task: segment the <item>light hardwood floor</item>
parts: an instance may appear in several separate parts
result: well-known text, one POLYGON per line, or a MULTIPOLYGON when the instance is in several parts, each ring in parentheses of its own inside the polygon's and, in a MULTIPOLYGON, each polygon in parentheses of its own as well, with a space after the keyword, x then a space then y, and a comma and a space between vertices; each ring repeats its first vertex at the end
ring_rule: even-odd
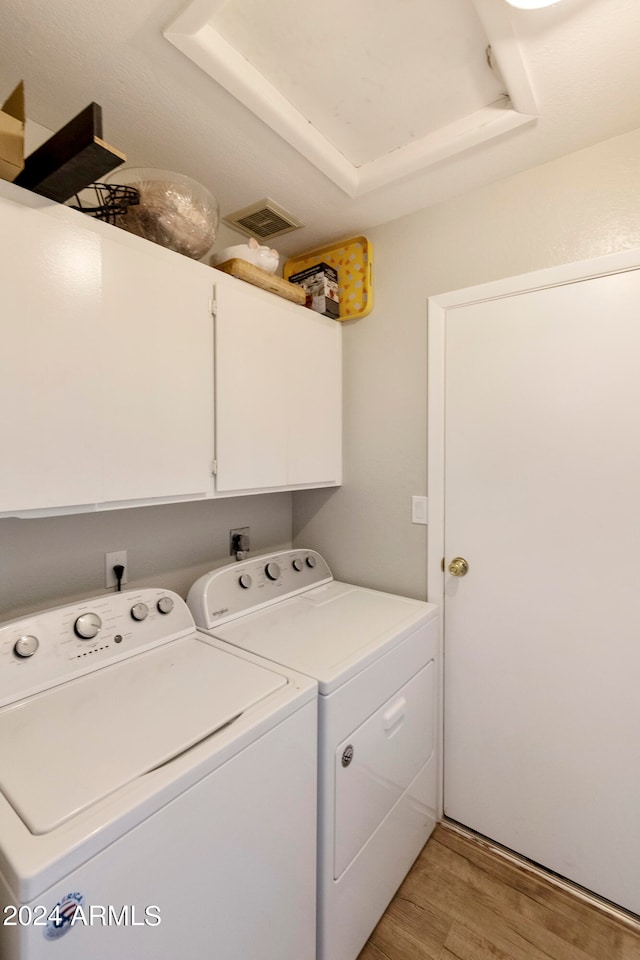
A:
POLYGON ((516 863, 506 860, 480 841, 468 838, 445 825, 439 824, 357 960, 640 960, 640 925, 628 924, 597 909, 571 893, 558 888, 516 863))

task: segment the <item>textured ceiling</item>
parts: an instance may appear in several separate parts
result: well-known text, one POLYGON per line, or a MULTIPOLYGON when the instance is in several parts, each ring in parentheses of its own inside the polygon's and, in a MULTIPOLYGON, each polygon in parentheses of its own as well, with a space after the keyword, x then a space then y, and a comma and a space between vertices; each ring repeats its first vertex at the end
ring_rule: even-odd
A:
POLYGON ((309 15, 309 10, 297 0, 230 0, 219 7, 213 0, 207 24, 246 62, 252 65, 264 88, 272 87, 356 166, 371 161, 501 98, 504 87, 489 67, 485 54, 488 39, 471 0, 447 0, 446 4, 425 4, 424 0, 405 0, 400 8, 393 4, 381 5, 372 17, 370 5, 333 0, 324 0, 320 17, 309 15))
POLYGON ((447 5, 430 5, 421 0, 412 0, 400 8, 394 4, 379 5, 377 14, 371 16, 371 4, 347 3, 342 0, 324 0, 321 10, 322 24, 297 0, 266 3, 262 0, 231 0, 212 18, 222 37, 236 49, 318 129, 351 161, 359 166, 500 99, 504 87, 490 69, 485 56, 487 38, 471 0, 448 0, 447 5))
POLYGON ((112 0, 104 5, 78 0, 4 0, 0 7, 0 100, 24 78, 29 118, 55 131, 93 99, 102 105, 105 139, 127 154, 130 163, 180 170, 205 184, 218 196, 223 215, 267 195, 291 211, 306 227, 279 239, 277 246, 286 254, 356 232, 640 126, 640 4, 635 0, 568 0, 541 11, 518 11, 498 0, 404 0, 378 6, 367 0, 351 0, 346 21, 336 13, 343 3, 307 4, 285 0, 197 0, 199 18, 217 17, 215 25, 252 68, 260 71, 358 172, 373 162, 390 170, 352 197, 321 166, 225 87, 184 56, 164 35, 187 8, 175 0, 112 0), (538 119, 475 145, 462 141, 462 150, 443 149, 440 131, 456 113, 476 110, 505 86, 517 111, 538 119), (431 152, 398 169, 394 155, 429 136, 431 152), (486 34, 505 77, 488 70, 479 45, 486 34), (301 42, 310 23, 316 47, 307 62, 301 42), (285 30, 293 9, 308 14, 308 23, 285 30), (330 48, 328 65, 317 53, 330 48), (359 15, 367 30, 355 31, 359 15))
POLYGON ((488 32, 478 13, 486 0, 402 0, 400 7, 383 6, 372 16, 363 2, 346 6, 339 0, 324 0, 320 25, 297 0, 271 0, 268 5, 258 0, 193 0, 164 33, 166 37, 194 63, 256 115, 352 198, 378 189, 534 120, 536 103, 503 5, 490 12, 488 32), (527 100, 527 114, 514 104, 527 100))

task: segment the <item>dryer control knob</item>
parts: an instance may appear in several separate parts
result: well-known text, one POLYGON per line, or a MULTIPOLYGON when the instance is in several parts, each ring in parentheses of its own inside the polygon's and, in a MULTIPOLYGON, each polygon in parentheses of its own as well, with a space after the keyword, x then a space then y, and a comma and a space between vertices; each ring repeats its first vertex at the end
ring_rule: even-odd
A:
POLYGON ((244 589, 249 589, 252 585, 252 578, 249 574, 245 573, 241 574, 238 581, 240 586, 244 589))
POLYGON ((157 607, 158 611, 162 614, 168 614, 172 611, 174 606, 174 602, 172 598, 168 596, 164 596, 159 599, 157 603, 157 607))
POLYGON ((145 620, 148 615, 149 611, 148 605, 142 602, 138 602, 132 606, 131 611, 131 616, 134 620, 139 621, 145 620))
POLYGON ((317 563, 316 557, 312 555, 308 555, 306 558, 306 562, 308 567, 312 569, 316 567, 317 563))
POLYGON ((280 568, 278 564, 274 562, 270 562, 265 566, 265 571, 266 575, 270 580, 275 581, 280 578, 280 568))
POLYGON ((23 635, 18 639, 14 645, 14 653, 19 657, 25 659, 34 655, 39 646, 39 641, 34 635, 23 635))
POLYGON ((81 639, 92 639, 98 634, 102 626, 102 622, 99 616, 94 613, 88 613, 80 616, 75 620, 74 628, 76 635, 81 639))
POLYGON ((298 572, 302 570, 303 568, 303 563, 301 559, 297 558, 295 558, 292 562, 292 566, 294 570, 298 572))

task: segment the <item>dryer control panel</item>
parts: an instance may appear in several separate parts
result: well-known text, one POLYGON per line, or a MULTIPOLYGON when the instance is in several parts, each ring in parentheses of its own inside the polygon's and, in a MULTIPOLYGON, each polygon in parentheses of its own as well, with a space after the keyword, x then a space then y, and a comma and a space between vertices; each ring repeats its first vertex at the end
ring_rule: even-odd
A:
POLYGON ((97 597, 41 612, 0 624, 0 707, 112 663, 125 659, 194 631, 193 619, 183 599, 171 591, 154 587, 97 597))
POLYGON ((187 603, 197 624, 207 629, 333 580, 329 566, 320 554, 312 550, 294 549, 228 564, 209 572, 197 580, 191 588, 187 597, 187 603))

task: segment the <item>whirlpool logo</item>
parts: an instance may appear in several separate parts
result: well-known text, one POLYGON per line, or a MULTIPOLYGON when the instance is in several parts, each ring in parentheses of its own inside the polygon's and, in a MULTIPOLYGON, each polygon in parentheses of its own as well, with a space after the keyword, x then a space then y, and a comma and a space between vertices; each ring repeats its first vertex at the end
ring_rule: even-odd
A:
POLYGON ((156 905, 147 905, 143 909, 134 905, 106 905, 98 904, 84 905, 84 896, 74 891, 59 901, 48 916, 44 933, 45 939, 54 940, 63 936, 75 926, 157 927, 162 921, 160 907, 156 905))
POLYGON ((83 894, 76 892, 72 892, 56 904, 54 908, 48 916, 44 934, 45 938, 50 940, 57 939, 65 935, 71 927, 79 907, 80 909, 84 899, 83 894))

